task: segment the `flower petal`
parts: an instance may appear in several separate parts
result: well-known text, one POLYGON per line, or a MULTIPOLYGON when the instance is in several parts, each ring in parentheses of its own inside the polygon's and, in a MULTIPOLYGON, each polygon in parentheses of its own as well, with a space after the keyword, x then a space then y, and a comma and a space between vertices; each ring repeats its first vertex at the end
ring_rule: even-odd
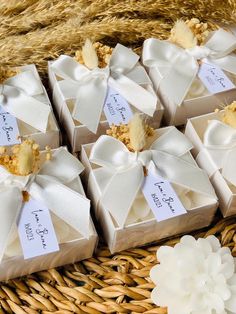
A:
POLYGON ((233 295, 229 300, 225 301, 225 308, 228 310, 234 312, 232 313, 236 313, 236 295, 233 295))
MULTIPOLYGON (((209 307, 211 307, 211 308, 216 310, 217 313, 221 313, 225 309, 225 305, 223 301, 217 294, 211 293, 209 295, 209 307)), ((228 302, 227 300, 226 302, 228 302)))
POLYGON ((157 254, 157 258, 159 262, 166 262, 164 261, 170 259, 173 254, 174 250, 172 247, 168 246, 162 246, 158 249, 157 254))
POLYGON ((217 275, 217 273, 219 273, 221 266, 221 259, 219 255, 220 254, 215 253, 211 253, 207 258, 206 263, 207 263, 208 273, 212 275, 213 276, 217 275))
POLYGON ((156 284, 157 284, 159 279, 158 280, 160 273, 161 275, 160 268, 162 266, 158 265, 155 265, 155 266, 151 268, 149 275, 152 281, 156 284))
POLYGON ((180 241, 180 243, 186 245, 186 246, 190 246, 191 247, 196 246, 196 241, 194 237, 189 235, 186 235, 182 237, 180 241))
POLYGON ((210 244, 212 248, 213 251, 216 252, 221 248, 220 242, 217 237, 216 237, 212 235, 208 236, 206 239, 210 244))

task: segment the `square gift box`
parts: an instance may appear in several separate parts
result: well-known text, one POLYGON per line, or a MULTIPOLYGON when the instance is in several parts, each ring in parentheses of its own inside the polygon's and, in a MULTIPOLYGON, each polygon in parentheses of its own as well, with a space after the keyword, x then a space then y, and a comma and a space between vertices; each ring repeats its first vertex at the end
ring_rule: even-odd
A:
POLYGON ((189 151, 192 146, 188 139, 174 127, 166 127, 154 131, 154 135, 148 140, 142 152, 136 153, 130 152, 124 144, 117 139, 106 135, 101 136, 95 144, 82 145, 81 158, 86 170, 87 192, 92 202, 95 214, 101 226, 110 251, 114 252, 142 245, 181 233, 186 233, 209 225, 212 221, 218 204, 216 196, 206 173, 198 167, 189 151), (144 185, 146 185, 146 193, 154 199, 151 206, 144 194, 144 185), (158 192, 151 181, 161 182, 158 192), (181 205, 170 205, 175 197, 181 205), (167 209, 163 204, 163 202, 169 203, 167 209), (150 175, 149 184, 145 182, 150 175), (174 189, 175 196, 169 191, 174 189), (149 208, 154 205, 154 212, 149 208), (181 206, 181 210, 174 207, 181 206), (163 182, 165 187, 160 188, 163 182), (147 171, 142 171, 144 166, 147 171), (151 185, 150 191, 148 185, 151 185))
MULTIPOLYGON (((236 68, 235 64, 236 56, 232 53, 235 49, 236 45, 236 38, 233 34, 222 29, 210 33, 206 39, 202 42, 188 43, 182 42, 184 38, 176 39, 178 30, 176 25, 171 32, 175 34, 168 40, 162 40, 151 38, 144 41, 142 60, 154 85, 155 90, 160 97, 165 109, 164 115, 165 121, 168 125, 174 125, 178 126, 186 123, 188 118, 204 114, 209 113, 222 106, 222 103, 229 104, 235 99, 236 95, 235 79, 236 77, 236 68), (174 42, 170 40, 174 38, 174 42)), ((182 36, 188 35, 181 33, 182 36)), ((188 28, 185 32, 189 32, 188 28)))
MULTIPOLYGON (((63 147, 61 147, 52 151, 52 156, 48 158, 49 151, 40 152, 40 170, 28 175, 14 175, 5 166, 0 166, 0 191, 1 205, 0 209, 1 215, 0 226, 1 230, 0 241, 0 281, 9 279, 74 262, 91 257, 97 244, 98 237, 90 215, 90 201, 86 198, 79 175, 83 168, 82 164, 63 147)), ((29 147, 35 147, 22 142, 21 147, 23 155, 18 152, 15 160, 24 166, 18 169, 28 169, 24 162, 29 160, 25 155, 29 147), (24 158, 20 161, 16 159, 17 158, 24 158)))
MULTIPOLYGON (((219 199, 219 207, 224 217, 230 216, 236 214, 236 181, 235 177, 236 173, 235 163, 236 131, 235 127, 230 126, 223 121, 227 110, 222 110, 220 111, 189 119, 186 128, 185 133, 188 138, 190 138, 194 146, 193 152, 200 167, 201 167, 207 171, 213 186, 219 199)), ((235 111, 234 113, 234 120, 235 118, 235 111)))
POLYGON ((90 69, 73 58, 65 55, 60 56, 56 61, 48 63, 48 72, 50 85, 53 91, 53 102, 58 114, 60 120, 67 133, 73 153, 81 150, 81 145, 93 142, 101 135, 104 134, 111 124, 128 123, 134 112, 143 112, 151 125, 155 128, 159 128, 164 109, 153 89, 152 83, 143 66, 138 62, 139 56, 130 49, 119 44, 112 50, 109 46, 101 46, 101 50, 105 47, 110 51, 111 55, 109 55, 110 61, 106 61, 107 63, 105 67, 97 67, 90 69))
POLYGON ((0 146, 10 146, 20 143, 19 138, 24 139, 29 138, 37 142, 42 150, 47 146, 54 148, 60 147, 60 133, 57 122, 54 115, 51 104, 46 91, 40 79, 36 66, 32 64, 19 67, 16 68, 16 74, 8 78, 0 85, 1 90, 0 109, 0 146))

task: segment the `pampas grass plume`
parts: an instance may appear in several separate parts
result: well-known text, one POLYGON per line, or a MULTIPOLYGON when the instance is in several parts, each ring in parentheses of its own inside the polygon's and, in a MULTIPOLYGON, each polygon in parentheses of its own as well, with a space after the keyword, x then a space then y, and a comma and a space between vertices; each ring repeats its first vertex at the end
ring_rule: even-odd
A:
POLYGON ((142 150, 144 147, 146 143, 146 131, 144 122, 140 114, 135 114, 129 124, 129 129, 130 145, 134 151, 138 152, 142 150))
POLYGON ((180 20, 178 20, 174 25, 171 31, 171 34, 169 39, 171 42, 176 44, 180 46, 185 49, 191 48, 197 45, 197 39, 191 30, 185 23, 184 21, 180 20))
POLYGON ((91 40, 87 39, 86 39, 85 43, 82 48, 82 54, 83 60, 85 64, 89 69, 93 69, 97 67, 98 67, 98 57, 95 49, 91 40))

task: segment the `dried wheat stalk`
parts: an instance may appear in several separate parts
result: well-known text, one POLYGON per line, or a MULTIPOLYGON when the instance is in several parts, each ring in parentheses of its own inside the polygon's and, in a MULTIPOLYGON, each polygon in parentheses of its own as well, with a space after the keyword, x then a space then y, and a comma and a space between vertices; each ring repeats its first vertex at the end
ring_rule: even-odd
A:
POLYGON ((183 2, 179 0, 123 0, 118 2, 114 0, 54 0, 50 1, 44 0, 1 0, 0 5, 0 51, 1 65, 12 67, 28 63, 35 63, 38 67, 41 74, 46 75, 47 60, 53 59, 63 53, 73 55, 78 48, 83 44, 86 38, 90 38, 95 41, 100 41, 113 45, 118 41, 134 48, 140 48, 143 40, 149 37, 167 38, 174 21, 180 18, 186 19, 197 17, 203 21, 207 21, 211 28, 218 22, 228 24, 236 22, 236 2, 231 0, 222 1, 218 0, 205 1, 201 0, 191 0, 183 2))

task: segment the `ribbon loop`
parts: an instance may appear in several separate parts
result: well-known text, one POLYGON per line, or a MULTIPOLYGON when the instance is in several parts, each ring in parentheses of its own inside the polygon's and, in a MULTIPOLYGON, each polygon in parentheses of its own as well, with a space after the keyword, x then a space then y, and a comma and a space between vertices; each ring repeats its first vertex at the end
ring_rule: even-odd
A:
POLYGON ((157 70, 161 78, 159 83, 159 87, 163 93, 175 106, 180 106, 185 98, 199 70, 199 63, 195 60, 201 60, 205 58, 208 58, 210 62, 219 66, 224 70, 234 74, 236 74, 236 56, 230 55, 236 48, 236 37, 229 33, 221 29, 212 34, 204 46, 199 46, 189 49, 185 49, 178 47, 170 42, 158 40, 153 38, 145 40, 144 43, 142 56, 143 64, 148 67, 155 67, 157 70))
POLYGON ((125 74, 133 69, 137 63, 139 59, 139 56, 130 49, 120 44, 117 44, 112 53, 111 58, 109 64, 111 71, 116 73, 117 74, 125 74))
POLYGON ((5 251, 8 238, 12 228, 16 221, 22 207, 23 200, 21 192, 27 190, 31 197, 42 202, 60 218, 62 219, 86 238, 89 238, 90 201, 83 195, 73 190, 65 185, 78 177, 83 168, 80 162, 63 148, 53 152, 52 160, 45 163, 41 170, 37 174, 33 174, 28 176, 21 176, 19 177, 8 172, 3 167, 0 167, 0 178, 3 173, 4 180, 0 180, 0 203, 2 204, 0 210, 1 217, 0 222, 0 263, 5 251))
POLYGON ((86 126, 91 132, 96 133, 98 128, 99 123, 106 97, 108 86, 112 87, 132 105, 141 111, 151 116, 154 114, 156 108, 157 96, 139 85, 139 81, 144 81, 146 85, 151 83, 147 75, 140 71, 137 78, 138 84, 132 71, 136 69, 139 56, 129 49, 124 46, 117 44, 112 53, 109 64, 106 68, 89 70, 85 66, 78 63, 72 58, 68 56, 61 56, 55 61, 51 65, 52 70, 63 79, 72 83, 71 85, 59 80, 59 84, 62 88, 64 97, 72 98, 76 98, 74 109, 72 114, 73 118, 86 126))
POLYGON ((44 133, 46 132, 47 128, 49 115, 51 111, 50 106, 34 98, 36 96, 42 93, 43 91, 40 81, 37 79, 31 71, 25 71, 7 80, 4 85, 1 85, 2 95, 4 96, 2 104, 5 108, 9 112, 18 119, 28 124, 34 128, 44 133))
POLYGON ((236 129, 218 120, 211 120, 208 125, 206 130, 204 134, 203 142, 206 149, 211 158, 216 166, 216 170, 222 170, 222 175, 231 183, 236 186, 236 165, 235 161, 236 157, 236 129))

